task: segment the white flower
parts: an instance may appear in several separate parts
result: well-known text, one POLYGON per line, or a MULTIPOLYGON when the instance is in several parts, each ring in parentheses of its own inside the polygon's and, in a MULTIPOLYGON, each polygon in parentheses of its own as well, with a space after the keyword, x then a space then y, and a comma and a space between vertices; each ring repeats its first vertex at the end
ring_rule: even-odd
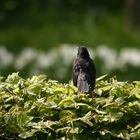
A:
POLYGON ((12 54, 9 52, 8 51, 4 46, 1 46, 0 49, 0 65, 4 67, 11 65, 13 62, 14 57, 13 54, 12 54))
POLYGON ((126 49, 122 49, 120 53, 119 59, 119 63, 121 67, 122 67, 127 64, 129 64, 133 66, 140 66, 140 50, 135 48, 124 48, 126 49))
POLYGON ((37 58, 37 50, 30 48, 26 48, 21 51, 21 52, 17 57, 15 61, 15 67, 18 69, 20 69, 26 66, 28 63, 37 58))
POLYGON ((117 67, 118 66, 117 61, 117 51, 108 47, 109 46, 102 45, 96 48, 98 49, 94 50, 96 51, 96 57, 99 57, 104 63, 103 69, 104 68, 108 70, 111 70, 117 67))
POLYGON ((53 65, 54 65, 54 64, 58 58, 57 59, 58 55, 58 51, 56 49, 52 49, 46 53, 40 52, 37 57, 37 65, 41 68, 47 68, 53 65))

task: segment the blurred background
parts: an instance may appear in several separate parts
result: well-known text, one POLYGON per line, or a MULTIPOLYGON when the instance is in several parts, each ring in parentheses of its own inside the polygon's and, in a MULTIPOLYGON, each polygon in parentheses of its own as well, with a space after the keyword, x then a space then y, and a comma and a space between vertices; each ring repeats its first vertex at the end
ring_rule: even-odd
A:
POLYGON ((88 47, 92 58, 93 58, 97 68, 97 77, 104 74, 116 75, 119 80, 126 80, 130 81, 135 80, 140 80, 140 73, 139 75, 140 67, 140 0, 113 0, 109 1, 103 0, 34 0, 26 0, 22 1, 16 0, 0 0, 0 76, 6 76, 14 72, 19 71, 21 76, 25 78, 37 74, 46 74, 52 79, 58 80, 61 82, 67 82, 71 80, 72 72, 72 63, 77 53, 77 49, 79 45, 84 45, 88 47))

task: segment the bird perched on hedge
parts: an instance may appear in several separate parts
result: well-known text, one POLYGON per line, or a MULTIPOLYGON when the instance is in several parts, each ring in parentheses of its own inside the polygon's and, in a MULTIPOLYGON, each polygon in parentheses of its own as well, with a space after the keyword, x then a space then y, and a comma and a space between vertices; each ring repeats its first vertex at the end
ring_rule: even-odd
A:
POLYGON ((94 89, 95 85, 96 73, 96 69, 94 64, 91 58, 90 57, 90 56, 86 47, 82 46, 78 48, 77 58, 74 60, 73 67, 73 84, 78 87, 78 93, 83 92, 88 93, 89 91, 94 89))

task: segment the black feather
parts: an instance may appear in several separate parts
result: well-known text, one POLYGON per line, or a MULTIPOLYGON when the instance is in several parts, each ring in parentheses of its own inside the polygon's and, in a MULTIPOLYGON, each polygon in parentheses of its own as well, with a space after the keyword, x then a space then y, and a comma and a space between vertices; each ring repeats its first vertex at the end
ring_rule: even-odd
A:
POLYGON ((96 73, 96 69, 94 64, 86 48, 87 47, 79 47, 77 55, 77 57, 74 62, 73 65, 73 84, 78 87, 78 93, 81 92, 89 92, 90 88, 93 90, 95 86, 96 73))

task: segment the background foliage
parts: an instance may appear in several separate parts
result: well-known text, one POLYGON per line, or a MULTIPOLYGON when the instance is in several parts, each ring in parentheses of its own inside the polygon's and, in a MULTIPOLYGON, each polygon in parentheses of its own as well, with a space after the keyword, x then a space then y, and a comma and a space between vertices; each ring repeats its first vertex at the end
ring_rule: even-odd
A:
MULTIPOLYGON (((82 44, 86 46, 95 50, 94 54, 92 56, 95 60, 97 68, 97 74, 98 76, 102 74, 109 73, 113 75, 117 74, 119 79, 124 80, 128 79, 132 81, 135 79, 139 79, 139 71, 140 65, 139 63, 140 59, 137 54, 133 54, 133 58, 129 57, 136 60, 132 63, 138 63, 138 66, 128 62, 127 66, 120 68, 112 68, 109 70, 103 69, 101 71, 104 59, 96 57, 96 52, 96 48, 103 45, 107 46, 111 50, 115 50, 119 54, 123 49, 128 48, 132 49, 138 48, 135 52, 139 52, 139 48, 140 44, 139 35, 140 35, 138 25, 133 24, 133 19, 140 19, 140 18, 137 18, 139 11, 137 7, 139 6, 138 0, 133 0, 137 4, 131 4, 132 0, 114 0, 110 1, 100 0, 93 0, 95 1, 87 0, 86 2, 83 0, 26 0, 22 1, 14 0, 1 0, 0 5, 0 74, 6 76, 14 71, 21 71, 21 75, 25 77, 31 75, 44 73, 53 78, 63 82, 69 81, 71 77, 71 68, 72 62, 66 62, 70 65, 65 66, 61 62, 62 55, 58 58, 59 62, 55 61, 55 66, 48 67, 47 70, 44 66, 40 69, 36 60, 32 59, 28 63, 28 64, 22 67, 15 67, 15 61, 20 58, 19 55, 23 56, 23 52, 28 53, 26 54, 33 53, 35 49, 37 52, 50 53, 54 48, 60 50, 63 44, 69 44, 73 51, 73 46, 77 47, 82 44), (60 67, 64 67, 68 70, 63 77, 57 76, 59 71, 59 75, 63 75, 63 71, 60 67), (32 49, 32 51, 27 52, 28 48, 32 49), (3 51, 3 48, 6 48, 6 51, 3 51)), ((108 52, 106 52, 103 47, 103 51, 107 54, 105 55, 108 56, 108 52)), ((74 52, 71 51, 72 55, 77 51, 75 48, 74 52)), ((24 56, 25 62, 27 56, 24 56)), ((50 59, 46 59, 46 61, 50 61, 50 59)), ((24 63, 22 60, 20 64, 24 63)), ((128 55, 132 55, 128 53, 128 55)), ((54 52, 57 53, 58 51, 54 52)))

